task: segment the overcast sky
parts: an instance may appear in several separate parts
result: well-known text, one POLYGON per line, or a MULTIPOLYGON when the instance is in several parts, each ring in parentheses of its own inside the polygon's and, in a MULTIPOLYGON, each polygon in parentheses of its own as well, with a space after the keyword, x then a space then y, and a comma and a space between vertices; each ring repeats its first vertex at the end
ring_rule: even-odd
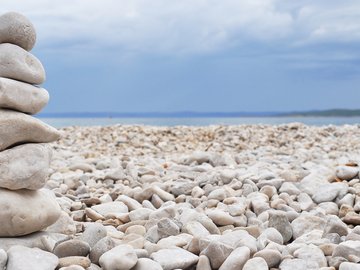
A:
POLYGON ((38 41, 32 52, 42 61, 47 71, 47 81, 45 85, 51 96, 51 101, 45 112, 115 112, 224 111, 280 111, 337 108, 360 108, 360 0, 298 0, 294 1, 276 0, 87 0, 64 0, 60 1, 38 0, 1 0, 0 12, 18 11, 31 19, 37 29, 38 41))

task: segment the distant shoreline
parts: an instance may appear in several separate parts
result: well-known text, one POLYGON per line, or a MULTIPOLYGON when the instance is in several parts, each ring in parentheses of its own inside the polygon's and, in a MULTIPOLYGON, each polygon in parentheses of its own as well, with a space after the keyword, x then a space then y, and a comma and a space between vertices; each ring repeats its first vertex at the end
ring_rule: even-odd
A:
POLYGON ((137 113, 127 112, 122 113, 114 112, 82 112, 76 113, 72 112, 64 113, 41 113, 36 116, 43 118, 228 118, 251 117, 360 117, 360 110, 334 109, 330 110, 294 112, 167 112, 141 112, 137 113))

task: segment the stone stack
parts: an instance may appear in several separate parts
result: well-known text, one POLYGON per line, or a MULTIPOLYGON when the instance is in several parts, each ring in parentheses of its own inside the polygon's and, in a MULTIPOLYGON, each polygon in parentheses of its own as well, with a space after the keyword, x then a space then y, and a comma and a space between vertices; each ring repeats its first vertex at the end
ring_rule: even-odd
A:
POLYGON ((45 71, 40 61, 29 52, 34 46, 36 39, 35 29, 30 21, 18 13, 11 12, 0 16, 0 236, 5 237, 26 235, 44 229, 55 222, 60 217, 60 208, 51 192, 42 188, 47 181, 52 153, 51 149, 46 143, 59 139, 59 132, 54 128, 31 116, 44 108, 49 99, 49 93, 44 89, 37 86, 45 81, 45 71))

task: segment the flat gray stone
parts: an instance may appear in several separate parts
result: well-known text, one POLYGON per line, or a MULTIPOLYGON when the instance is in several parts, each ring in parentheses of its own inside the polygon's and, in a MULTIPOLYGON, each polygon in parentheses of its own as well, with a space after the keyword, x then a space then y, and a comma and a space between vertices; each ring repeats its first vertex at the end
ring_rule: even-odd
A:
POLYGON ((84 232, 83 233, 79 238, 81 240, 87 242, 90 246, 92 249, 98 241, 107 236, 107 231, 105 227, 102 224, 98 223, 91 223, 87 225, 84 232))
POLYGON ((89 254, 90 250, 90 248, 89 244, 83 241, 76 239, 66 241, 62 242, 55 246, 53 253, 60 258, 64 257, 75 256, 81 256, 85 257, 89 254))
POLYGON ((30 114, 35 114, 41 111, 47 104, 49 100, 49 93, 45 89, 29 84, 14 80, 4 78, 0 78, 0 108, 10 109, 30 114))
POLYGON ((284 243, 287 243, 292 238, 292 234, 293 234, 291 225, 287 217, 285 212, 281 211, 271 211, 270 214, 269 222, 268 226, 274 228, 279 231, 283 238, 284 243))
POLYGON ((205 255, 209 258, 212 268, 217 269, 221 266, 229 255, 233 252, 234 248, 230 246, 220 242, 216 241, 211 241, 207 247, 201 251, 200 255, 205 255))
POLYGON ((44 82, 46 77, 44 68, 39 60, 35 56, 18 46, 8 43, 2 43, 0 46, 0 77, 22 81, 27 83, 32 84, 38 85, 44 82))
POLYGON ((45 143, 55 141, 60 138, 60 133, 56 129, 33 117, 23 113, 2 109, 0 109, 0 151, 1 151, 15 144, 28 143, 32 142, 37 143, 45 143))
POLYGON ((47 144, 25 144, 0 152, 0 187, 13 190, 24 189, 36 190, 42 188, 45 184, 48 177, 52 154, 52 150, 47 144))
POLYGON ((37 248, 31 248, 20 246, 14 246, 8 250, 8 257, 7 270, 23 270, 27 269, 46 270, 53 270, 57 267, 59 259, 53 254, 49 252, 44 251, 37 248))
POLYGON ((36 40, 36 32, 34 27, 32 23, 24 16, 18 13, 14 12, 9 12, 0 16, 0 43, 10 43, 15 44, 21 47, 27 51, 29 51, 34 47, 36 40))
POLYGON ((106 252, 112 249, 116 246, 116 243, 114 239, 108 236, 106 236, 98 241, 91 249, 90 255, 89 257, 92 263, 98 264, 99 262, 99 258, 106 252))
POLYGON ((36 191, 21 189, 23 190, 12 191, 5 189, 0 189, 0 236, 3 237, 19 236, 29 234, 43 229, 54 223, 59 218, 61 211, 59 206, 54 197, 50 195, 50 191, 41 189, 36 191))

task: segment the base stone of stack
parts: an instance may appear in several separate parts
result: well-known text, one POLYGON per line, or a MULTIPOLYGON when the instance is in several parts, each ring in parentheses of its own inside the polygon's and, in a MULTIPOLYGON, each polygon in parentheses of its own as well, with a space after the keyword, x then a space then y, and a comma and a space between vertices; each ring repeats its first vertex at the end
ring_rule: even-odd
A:
POLYGON ((45 228, 56 222, 62 212, 54 196, 51 196, 49 190, 42 189, 34 191, 25 189, 21 190, 13 191, 6 189, 0 189, 0 237, 6 237, 26 235, 38 231, 40 231, 45 228))
POLYGON ((45 71, 40 61, 34 56, 30 53, 18 46, 8 43, 0 44, 0 77, 3 77, 16 80, 22 81, 31 84, 42 84, 45 80, 45 71))
POLYGON ((41 231, 40 232, 36 232, 28 235, 16 237, 8 237, 0 239, 0 250, 4 250, 6 251, 12 247, 18 245, 27 247, 32 248, 38 248, 47 251, 52 251, 56 243, 65 241, 70 239, 70 236, 58 233, 53 233, 41 231))
POLYGON ((0 16, 0 43, 10 43, 15 44, 21 47, 27 51, 29 51, 34 47, 36 40, 36 32, 34 27, 32 23, 24 16, 18 13, 14 12, 9 12, 0 16))
POLYGON ((60 133, 56 129, 33 117, 26 114, 9 110, 0 109, 0 151, 14 145, 27 142, 28 143, 32 142, 37 143, 43 143, 55 141, 60 138, 60 133))
POLYGON ((14 80, 4 78, 0 78, 0 108, 10 109, 22 112, 31 114, 35 114, 42 110, 47 104, 49 100, 49 94, 45 89, 34 86, 29 84, 14 80))
POLYGON ((10 190, 25 189, 36 190, 42 188, 45 184, 48 178, 49 171, 52 154, 52 150, 47 144, 23 144, 4 151, 0 152, 0 187, 10 189, 10 190))

